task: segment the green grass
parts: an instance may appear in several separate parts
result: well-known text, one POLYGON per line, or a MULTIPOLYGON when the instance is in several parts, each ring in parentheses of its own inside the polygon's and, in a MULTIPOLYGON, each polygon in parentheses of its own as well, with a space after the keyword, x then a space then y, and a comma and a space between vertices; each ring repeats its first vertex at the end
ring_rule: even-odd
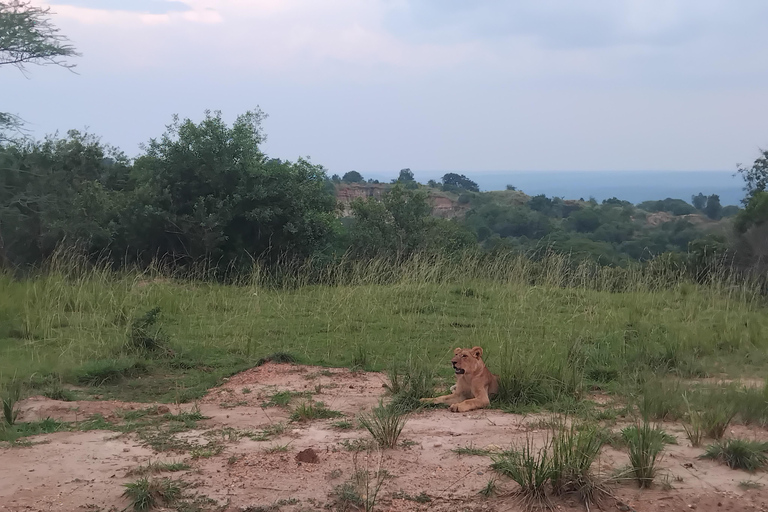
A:
POLYGON ((768 443, 738 439, 730 439, 723 441, 719 441, 707 447, 705 454, 702 457, 721 461, 732 469, 740 469, 752 472, 765 468, 768 463, 768 458, 765 452, 768 451, 768 443))
MULTIPOLYGON (((63 383, 86 386, 85 394, 136 401, 184 402, 194 400, 228 376, 268 360, 398 371, 401 378, 392 384, 393 400, 406 408, 419 408, 418 399, 433 394, 438 380, 448 384, 454 379, 448 363, 453 349, 467 336, 485 349, 486 363, 501 376, 501 393, 493 404, 511 410, 549 409, 573 412, 591 386, 621 394, 651 393, 675 379, 690 379, 705 375, 761 376, 768 367, 768 310, 752 288, 720 278, 707 286, 688 282, 675 269, 653 264, 646 268, 599 268, 554 256, 537 261, 519 258, 453 261, 422 257, 396 265, 383 262, 348 262, 323 274, 326 284, 304 285, 311 274, 298 272, 291 286, 271 286, 259 272, 234 284, 181 281, 147 273, 115 273, 106 269, 54 269, 22 280, 0 274, 0 388, 15 378, 28 384, 40 376, 57 376, 63 383)), ((761 390, 732 390, 737 421, 768 424, 768 409, 761 390)), ((681 384, 675 393, 658 393, 659 410, 653 416, 681 417, 687 410, 679 397, 689 384, 681 384)), ((700 407, 692 394, 693 407, 700 407)))

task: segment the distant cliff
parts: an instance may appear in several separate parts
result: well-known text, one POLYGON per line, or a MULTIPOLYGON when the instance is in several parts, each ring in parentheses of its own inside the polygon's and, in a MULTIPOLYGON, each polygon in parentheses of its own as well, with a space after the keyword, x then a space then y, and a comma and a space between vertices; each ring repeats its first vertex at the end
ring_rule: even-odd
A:
MULTIPOLYGON (((365 183, 363 184, 341 184, 336 186, 336 196, 338 201, 343 207, 343 211, 342 215, 346 217, 351 216, 351 204, 355 199, 360 198, 364 199, 372 198, 380 201, 392 185, 386 184, 373 184, 365 183)), ((469 204, 460 204, 457 198, 451 197, 451 195, 435 189, 430 188, 425 190, 427 190, 430 203, 432 206, 432 214, 437 217, 446 218, 452 218, 464 215, 469 208, 469 204)))

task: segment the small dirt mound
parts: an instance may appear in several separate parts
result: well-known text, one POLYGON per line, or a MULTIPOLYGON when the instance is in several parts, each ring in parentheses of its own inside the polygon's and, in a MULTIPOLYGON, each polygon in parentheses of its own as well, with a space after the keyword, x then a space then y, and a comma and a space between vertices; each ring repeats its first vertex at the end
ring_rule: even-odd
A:
POLYGON ((315 450, 311 448, 306 449, 301 451, 296 455, 296 460, 299 462, 311 463, 314 464, 319 463, 319 458, 315 450))

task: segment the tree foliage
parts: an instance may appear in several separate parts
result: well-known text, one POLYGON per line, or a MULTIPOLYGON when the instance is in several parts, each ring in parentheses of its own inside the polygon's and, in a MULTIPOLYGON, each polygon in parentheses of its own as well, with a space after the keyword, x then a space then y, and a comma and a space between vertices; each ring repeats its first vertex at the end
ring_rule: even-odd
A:
POLYGON ((218 269, 249 263, 256 257, 272 263, 280 257, 304 258, 325 247, 336 226, 336 200, 328 188, 324 169, 305 160, 290 162, 267 158, 260 149, 262 112, 256 111, 239 116, 230 128, 217 113, 208 113, 200 123, 175 118, 162 138, 151 140, 134 164, 118 151, 102 144, 95 137, 71 131, 65 139, 50 138, 42 143, 26 142, 0 146, 0 163, 5 171, 0 177, 0 220, 4 261, 15 266, 40 263, 59 245, 76 245, 93 256, 109 253, 116 262, 135 261, 144 265, 157 257, 176 266, 205 259, 218 269))
POLYGON ((441 179, 444 190, 448 190, 449 191, 458 189, 475 192, 479 192, 479 188, 477 184, 465 176, 454 173, 447 173, 441 179))
POLYGON ((346 173, 342 176, 341 181, 347 183, 360 183, 365 181, 362 175, 358 172, 353 170, 346 173))
POLYGON ((713 194, 708 196, 706 200, 706 205, 703 210, 707 217, 713 220, 719 220, 722 216, 722 212, 723 208, 720 202, 719 194, 713 194))
POLYGON ((706 207, 707 201, 707 197, 702 192, 697 195, 692 196, 692 206, 698 210, 702 210, 706 207))
MULTIPOLYGON (((27 64, 53 64, 68 68, 75 66, 67 62, 66 58, 78 55, 74 48, 52 23, 49 18, 50 9, 33 6, 30 1, 16 0, 0 2, 0 66, 14 66, 23 71, 27 64)), ((15 114, 0 112, 0 143, 12 141, 12 133, 20 133, 22 123, 20 118, 15 114)))
POLYGON ((78 55, 74 48, 52 23, 49 18, 50 8, 42 8, 32 5, 30 1, 16 0, 0 2, 0 65, 11 65, 23 70, 26 64, 53 64, 69 68, 75 67, 64 59, 78 55))
POLYGON ((230 129, 218 113, 208 113, 200 124, 176 118, 161 139, 150 141, 145 154, 136 161, 134 171, 142 186, 134 204, 132 221, 145 225, 141 238, 132 240, 130 246, 142 248, 144 253, 193 260, 204 258, 227 264, 242 261, 245 255, 272 260, 281 255, 296 257, 308 256, 330 234, 336 200, 325 188, 326 175, 323 168, 302 159, 294 163, 267 158, 258 147, 264 139, 261 129, 264 114, 259 110, 240 115, 230 129))
POLYGON ((431 209, 426 192, 410 189, 400 184, 395 184, 379 202, 373 198, 354 200, 351 205, 354 219, 354 223, 351 229, 351 250, 357 257, 392 256, 402 258, 417 252, 426 250, 439 252, 460 250, 475 245, 477 241, 470 231, 456 223, 431 217, 431 209))
POLYGON ((745 187, 746 195, 742 202, 743 204, 747 205, 755 194, 765 191, 768 186, 768 150, 761 150, 761 154, 753 163, 751 167, 747 168, 739 166, 737 172, 741 174, 745 182, 745 187))

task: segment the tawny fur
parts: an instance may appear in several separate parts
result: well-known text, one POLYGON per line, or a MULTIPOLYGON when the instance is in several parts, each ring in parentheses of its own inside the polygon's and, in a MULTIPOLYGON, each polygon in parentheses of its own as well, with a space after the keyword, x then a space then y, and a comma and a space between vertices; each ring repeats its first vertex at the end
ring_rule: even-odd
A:
POLYGON ((450 405, 451 412, 465 412, 486 407, 490 404, 490 397, 498 392, 498 377, 489 371, 482 359, 483 349, 477 346, 470 349, 456 348, 451 363, 455 370, 457 379, 456 385, 451 388, 451 394, 433 398, 421 399, 426 403, 442 403, 450 405))

